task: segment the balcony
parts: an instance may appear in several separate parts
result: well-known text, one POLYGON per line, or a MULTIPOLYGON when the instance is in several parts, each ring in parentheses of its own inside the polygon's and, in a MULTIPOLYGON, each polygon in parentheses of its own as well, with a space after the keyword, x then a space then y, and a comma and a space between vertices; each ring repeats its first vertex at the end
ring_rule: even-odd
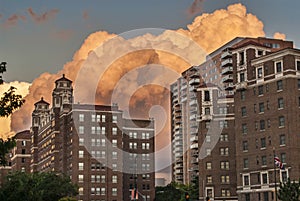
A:
POLYGON ((227 52, 223 52, 221 55, 221 59, 229 58, 232 57, 232 53, 229 51, 225 51, 227 52))
POLYGON ((232 82, 233 80, 233 75, 229 74, 230 75, 226 75, 222 78, 222 82, 232 82))
POLYGON ((193 105, 197 105, 197 100, 193 100, 191 101, 190 101, 189 105, 192 106, 193 105))
POLYGON ((222 70, 222 75, 231 74, 233 73, 233 67, 231 66, 226 66, 228 67, 224 67, 222 70))
POLYGON ((227 90, 232 90, 234 86, 233 83, 225 83, 224 85, 224 89, 227 90))
POLYGON ((201 115, 200 118, 201 121, 205 121, 212 120, 212 115, 201 115))
POLYGON ((223 67, 228 66, 232 66, 233 61, 231 60, 233 59, 229 58, 221 62, 221 66, 223 67))
POLYGON ((194 158, 193 160, 192 158, 192 162, 191 160, 192 164, 198 164, 198 158, 194 158))
POLYGON ((190 138, 190 142, 198 142, 198 136, 194 136, 190 138))
POLYGON ((189 147, 192 149, 198 149, 198 143, 194 143, 196 144, 193 144, 189 147))
POLYGON ((195 114, 193 115, 191 115, 189 119, 192 120, 196 120, 197 119, 197 115, 195 114))
POLYGON ((176 113, 175 116, 176 119, 181 119, 182 115, 181 113, 176 113))
POLYGON ((236 86, 236 90, 240 90, 248 88, 247 87, 247 82, 240 82, 242 83, 237 83, 236 86))
POLYGON ((194 78, 190 80, 189 83, 191 85, 196 85, 200 83, 200 79, 198 78, 194 78))

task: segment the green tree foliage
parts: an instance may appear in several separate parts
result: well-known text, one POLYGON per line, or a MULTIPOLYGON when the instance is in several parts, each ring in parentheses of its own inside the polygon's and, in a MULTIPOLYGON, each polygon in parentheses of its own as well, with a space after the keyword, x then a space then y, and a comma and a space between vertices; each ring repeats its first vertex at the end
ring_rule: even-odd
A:
MULTIPOLYGON (((12 114, 15 110, 19 108, 24 104, 24 100, 23 100, 21 95, 20 95, 15 94, 16 87, 10 87, 10 89, 6 92, 3 95, 0 99, 0 117, 7 117, 12 114)), ((6 140, 0 139, 0 166, 4 166, 7 165, 6 155, 16 144, 15 140, 12 138, 10 138, 6 140)), ((5 72, 6 72, 6 62, 1 62, 0 65, 0 84, 3 84, 3 80, 1 75, 5 72)))
POLYGON ((14 139, 15 138, 9 138, 6 140, 0 139, 0 166, 6 166, 7 164, 7 158, 6 156, 9 152, 16 144, 16 143, 14 139))
POLYGON ((297 182, 291 182, 289 178, 286 183, 280 183, 280 188, 278 194, 278 198, 283 201, 299 201, 300 199, 300 180, 297 182))
POLYGON ((185 201, 185 196, 187 192, 189 195, 189 201, 198 200, 199 194, 199 181, 198 177, 197 177, 193 179, 191 184, 189 185, 179 184, 175 182, 171 182, 171 183, 164 187, 156 187, 156 193, 155 200, 158 201, 164 200, 165 201, 185 201))
POLYGON ((77 199, 72 197, 64 197, 60 199, 58 200, 60 201, 77 201, 77 199))
POLYGON ((35 173, 31 174, 22 172, 16 172, 8 175, 6 181, 3 186, 0 190, 0 201, 16 201, 20 200, 25 201, 57 201, 62 198, 70 196, 70 197, 78 195, 78 187, 71 183, 71 181, 69 177, 61 175, 58 175, 53 172, 45 172, 35 173))
POLYGON ((178 188, 178 184, 174 183, 176 182, 172 182, 166 186, 162 187, 156 187, 155 191, 155 201, 178 201, 180 200, 182 195, 182 191, 178 188))

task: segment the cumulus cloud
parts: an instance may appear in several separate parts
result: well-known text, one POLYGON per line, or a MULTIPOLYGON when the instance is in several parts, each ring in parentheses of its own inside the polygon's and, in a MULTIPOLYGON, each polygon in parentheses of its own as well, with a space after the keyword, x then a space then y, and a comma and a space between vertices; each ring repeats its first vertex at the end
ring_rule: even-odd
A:
POLYGON ((280 39, 285 40, 286 39, 286 35, 284 33, 276 32, 275 34, 274 32, 273 38, 276 39, 280 39))
MULTIPOLYGON (((147 117, 153 105, 161 105, 169 115, 169 90, 163 86, 169 84, 170 80, 164 80, 169 77, 171 71, 175 74, 179 75, 182 71, 193 65, 200 64, 208 53, 237 36, 244 36, 253 37, 264 36, 263 23, 254 15, 247 13, 246 7, 240 4, 230 5, 227 9, 218 10, 210 14, 204 14, 195 18, 193 23, 189 24, 186 29, 172 30, 163 31, 161 34, 142 34, 138 36, 129 38, 108 33, 104 31, 95 32, 88 37, 77 52, 73 55, 73 60, 65 64, 62 70, 56 74, 44 73, 33 82, 25 99, 26 103, 21 109, 13 114, 11 127, 15 131, 19 131, 30 127, 31 119, 30 115, 33 109, 33 104, 43 96, 45 100, 51 102, 51 95, 54 85, 54 81, 64 73, 70 79, 74 81, 76 92, 75 100, 79 102, 85 102, 103 104, 110 104, 116 100, 122 100, 122 97, 130 97, 129 103, 118 102, 121 109, 128 106, 130 109, 129 113, 134 116, 147 117), (160 76, 151 76, 154 71, 147 71, 148 67, 152 65, 156 65, 160 76), (118 85, 121 79, 123 84, 118 85), (131 72, 131 76, 125 76, 131 72), (160 86, 151 83, 159 83, 160 86)), ((169 142, 168 128, 164 128, 162 132, 166 133, 158 136, 161 139, 158 148, 164 147, 165 142, 169 142)), ((166 126, 170 126, 168 120, 166 126)))
MULTIPOLYGON (((5 92, 12 86, 16 87, 16 93, 22 95, 24 98, 28 93, 30 84, 25 82, 20 82, 14 81, 16 82, 5 83, 2 85, 0 85, 0 93, 1 95, 5 92)), ((0 138, 6 138, 11 136, 14 135, 14 132, 12 132, 10 126, 11 120, 11 116, 8 117, 4 117, 0 118, 0 138)))
POLYGON ((28 8, 27 10, 32 19, 35 23, 41 23, 46 22, 51 19, 52 19, 56 16, 59 11, 58 9, 53 9, 45 12, 39 15, 34 12, 32 8, 28 8))

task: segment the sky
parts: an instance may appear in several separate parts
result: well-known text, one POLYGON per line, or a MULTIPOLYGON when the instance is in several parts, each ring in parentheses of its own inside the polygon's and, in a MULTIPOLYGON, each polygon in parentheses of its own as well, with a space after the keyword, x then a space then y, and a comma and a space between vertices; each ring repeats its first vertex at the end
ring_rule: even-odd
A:
MULTIPOLYGON (((178 75, 192 64, 199 64, 197 58, 201 57, 200 52, 186 51, 188 47, 192 47, 194 43, 190 39, 201 45, 208 53, 234 37, 239 33, 255 37, 263 35, 270 37, 276 34, 294 42, 296 47, 300 47, 300 29, 298 25, 300 0, 287 0, 284 5, 282 0, 130 0, 91 0, 81 1, 77 0, 63 1, 54 0, 50 1, 25 0, 21 1, 0 0, 0 61, 7 61, 7 71, 3 76, 6 83, 17 87, 19 93, 24 94, 26 102, 19 111, 15 112, 11 118, 0 119, 0 136, 7 135, 30 127, 30 115, 33 109, 33 104, 43 96, 47 100, 51 100, 51 92, 54 81, 59 77, 58 72, 62 71, 74 80, 80 69, 84 67, 83 60, 89 65, 96 67, 109 60, 101 50, 88 54, 108 38, 126 33, 136 33, 135 29, 154 30, 149 28, 175 30, 175 33, 184 33, 187 40, 182 42, 178 36, 167 33, 154 37, 147 35, 143 35, 126 42, 119 39, 114 40, 102 47, 112 59, 115 52, 135 49, 139 46, 147 47, 145 41, 158 48, 162 48, 166 52, 154 51, 133 51, 115 60, 107 77, 103 76, 103 82, 99 90, 95 90, 95 94, 100 98, 99 103, 106 104, 111 92, 119 92, 118 100, 122 100, 126 97, 130 97, 136 109, 136 114, 149 110, 157 118, 168 117, 168 91, 159 88, 151 87, 147 90, 140 85, 155 82, 165 87, 167 77, 174 73, 178 75), (160 69, 153 73, 154 67, 133 71, 132 66, 143 66, 150 63, 169 66, 169 69, 160 69), (178 52, 185 60, 173 54, 177 47, 183 47, 184 52, 178 52), (115 85, 119 80, 122 84, 118 89, 115 85), (156 78, 156 75, 167 75, 160 78, 156 78), (166 108, 163 114, 161 108, 166 108), (236 3, 243 4, 238 7, 236 3), (31 85, 30 92, 27 88, 31 85)), ((94 75, 96 68, 85 74, 85 78, 91 78, 82 84, 83 88, 80 94, 80 101, 84 102, 89 95, 92 86, 89 82, 94 75)), ((159 140, 157 146, 163 149, 168 139, 163 136, 158 136, 159 140)), ((170 151, 168 146, 167 154, 161 153, 158 160, 162 163, 168 160, 170 151)), ((156 122, 166 122, 167 129, 163 130, 164 136, 168 135, 169 120, 160 119, 156 122)), ((0 92, 5 91, 6 84, 0 87, 0 92)))
POLYGON ((46 72, 55 73, 61 69, 64 64, 72 59, 73 55, 79 48, 87 36, 95 31, 104 30, 110 33, 114 33, 118 34, 135 29, 148 28, 153 28, 174 29, 185 28, 187 24, 191 23, 194 17, 203 13, 210 13, 217 9, 226 8, 228 5, 239 2, 246 6, 248 11, 258 17, 264 24, 264 30, 267 36, 272 36, 276 32, 281 32, 285 34, 287 39, 295 41, 296 47, 300 42, 300 38, 298 34, 300 29, 296 20, 300 18, 300 14, 297 9, 300 5, 300 1, 296 0, 291 0, 284 4, 282 0, 244 0, 239 1, 235 0, 203 0, 202 9, 192 15, 187 15, 187 10, 192 4, 194 0, 152 0, 148 1, 140 0, 115 0, 111 1, 101 0, 95 0, 81 1, 77 0, 67 1, 57 1, 59 0, 45 1, 30 0, 20 1, 0 0, 0 61, 6 61, 8 64, 8 71, 5 75, 6 82, 15 81, 22 81, 31 82, 42 73, 46 72), (8 19, 13 17, 18 16, 17 20, 12 20, 8 24, 8 19), (32 11, 32 16, 28 10, 32 11))

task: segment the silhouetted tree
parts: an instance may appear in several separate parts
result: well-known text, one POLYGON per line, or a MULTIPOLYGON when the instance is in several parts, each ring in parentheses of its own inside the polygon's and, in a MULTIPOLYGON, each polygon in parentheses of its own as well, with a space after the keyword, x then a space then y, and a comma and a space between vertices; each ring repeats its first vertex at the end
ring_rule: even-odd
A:
MULTIPOLYGON (((0 117, 7 117, 13 113, 14 111, 22 106, 24 102, 21 95, 20 95, 15 94, 16 87, 10 87, 10 89, 6 92, 3 95, 0 99, 0 117)), ((14 138, 9 138, 6 140, 0 139, 0 166, 4 166, 7 165, 6 155, 15 145, 16 144, 14 138)), ((3 84, 3 80, 2 75, 6 70, 6 62, 1 62, 0 65, 0 84, 3 84)))

